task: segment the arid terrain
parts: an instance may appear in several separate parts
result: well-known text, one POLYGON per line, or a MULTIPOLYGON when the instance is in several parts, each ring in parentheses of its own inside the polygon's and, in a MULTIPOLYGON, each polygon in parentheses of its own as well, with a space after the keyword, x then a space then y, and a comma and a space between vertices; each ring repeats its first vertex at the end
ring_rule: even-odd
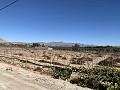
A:
MULTIPOLYGON (((57 51, 41 50, 30 50, 18 48, 14 48, 2 47, 0 49, 0 80, 1 78, 0 85, 0 90, 71 90, 69 89, 76 90, 90 90, 90 89, 79 87, 75 85, 73 85, 68 82, 51 78, 51 76, 47 74, 50 72, 47 68, 45 68, 40 72, 31 71, 33 70, 33 69, 38 67, 42 68, 42 66, 47 66, 45 65, 51 66, 49 65, 53 66, 53 64, 41 62, 38 61, 41 60, 47 60, 47 61, 51 62, 51 59, 52 61, 54 57, 54 61, 59 62, 62 64, 66 65, 69 63, 69 59, 67 60, 62 59, 62 57, 68 58, 72 58, 71 57, 72 52, 57 51), (46 58, 46 57, 47 56, 49 56, 52 58, 48 60, 46 58), (58 57, 61 53, 61 57, 59 59, 58 57), (64 54, 68 53, 68 56, 64 54), (21 61, 22 60, 24 61, 21 61)), ((63 66, 55 65, 61 67, 66 67, 64 66, 63 66)))
POLYGON ((0 0, 0 90, 120 90, 120 0, 0 0))
POLYGON ((84 88, 76 85, 77 84, 72 84, 68 82, 72 80, 73 79, 79 77, 77 76, 78 72, 72 72, 70 77, 65 79, 66 78, 62 78, 54 79, 56 73, 53 77, 54 69, 59 68, 74 68, 78 69, 82 67, 87 68, 85 69, 100 68, 101 66, 97 64, 113 55, 110 53, 102 53, 97 54, 94 52, 80 52, 68 51, 58 50, 54 50, 51 48, 46 47, 36 48, 28 48, 10 47, 1 47, 0 50, 0 80, 1 78, 0 85, 0 90, 71 90, 91 90, 85 87, 84 88), (76 61, 76 60, 80 60, 81 61, 76 61), (65 80, 63 81, 62 79, 63 79, 65 80))

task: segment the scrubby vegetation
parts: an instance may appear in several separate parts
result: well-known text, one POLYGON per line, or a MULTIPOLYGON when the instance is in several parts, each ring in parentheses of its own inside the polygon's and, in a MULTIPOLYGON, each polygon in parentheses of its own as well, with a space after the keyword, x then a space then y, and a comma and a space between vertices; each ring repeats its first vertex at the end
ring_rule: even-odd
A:
POLYGON ((120 67, 120 66, 117 65, 117 63, 120 63, 120 59, 119 58, 115 59, 114 59, 111 57, 108 58, 98 63, 98 65, 111 67, 120 67))
POLYGON ((87 87, 94 89, 103 90, 120 90, 120 71, 112 69, 106 68, 104 69, 80 69, 79 73, 79 77, 77 78, 72 79, 70 82, 74 84, 77 84, 78 86, 87 87))
POLYGON ((85 47, 81 47, 77 44, 73 45, 75 46, 70 47, 56 46, 51 46, 53 49, 58 50, 64 50, 75 51, 79 51, 77 52, 82 51, 91 51, 104 52, 112 52, 116 53, 120 52, 120 48, 119 47, 107 46, 94 46, 90 47, 92 46, 85 47))
POLYGON ((71 60, 71 64, 75 64, 82 65, 86 62, 84 61, 94 61, 92 59, 88 57, 86 58, 87 57, 83 57, 81 58, 72 58, 71 60))
POLYGON ((65 68, 55 67, 53 71, 53 76, 52 74, 53 78, 58 79, 60 78, 64 80, 69 79, 72 73, 72 70, 68 68, 65 68))
POLYGON ((42 72, 41 71, 43 70, 39 67, 35 68, 34 71, 42 72))
POLYGON ((79 86, 91 88, 97 90, 120 90, 120 70, 119 72, 120 65, 120 61, 119 57, 120 55, 119 51, 119 47, 113 47, 109 46, 101 47, 80 47, 77 43, 75 46, 71 47, 52 47, 56 50, 51 50, 53 51, 43 48, 41 49, 38 44, 33 44, 33 47, 22 46, 16 45, 17 46, 7 47, 1 48, 1 53, 0 51, 1 57, 0 55, 1 61, 2 62, 8 63, 10 64, 23 67, 21 68, 25 68, 29 67, 29 69, 43 74, 46 74, 53 77, 53 78, 58 79, 67 80, 74 84, 76 84, 79 86), (62 51, 64 50, 72 50, 70 51, 62 51), (17 47, 22 47, 20 48, 15 48, 17 47), (60 48, 60 52, 59 50, 60 48))
POLYGON ((69 80, 71 76, 72 73, 75 72, 79 72, 77 77, 70 80, 70 83, 75 84, 77 84, 79 86, 86 87, 97 90, 120 90, 120 71, 113 69, 109 68, 95 69, 96 68, 91 69, 79 68, 81 69, 73 68, 72 69, 66 68, 55 67, 53 71, 53 75, 52 73, 53 78, 58 79, 69 80))
POLYGON ((85 63, 85 61, 81 58, 72 58, 71 60, 71 64, 76 64, 81 65, 85 63))
POLYGON ((65 65, 58 62, 53 62, 52 60, 52 62, 44 60, 39 60, 39 62, 47 63, 57 65, 65 66, 65 65))

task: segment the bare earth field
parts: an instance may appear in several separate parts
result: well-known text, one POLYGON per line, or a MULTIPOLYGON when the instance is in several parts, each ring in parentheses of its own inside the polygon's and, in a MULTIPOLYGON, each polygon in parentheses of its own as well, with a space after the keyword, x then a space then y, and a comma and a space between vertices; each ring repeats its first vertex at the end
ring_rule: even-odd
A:
POLYGON ((45 76, 29 71, 25 70, 21 68, 10 65, 4 64, 5 63, 0 63, 0 90, 92 90, 90 89, 79 87, 75 85, 73 85, 67 82, 60 80, 53 79, 50 77, 43 75, 45 76), (13 70, 12 71, 10 70, 5 70, 9 68, 13 70))

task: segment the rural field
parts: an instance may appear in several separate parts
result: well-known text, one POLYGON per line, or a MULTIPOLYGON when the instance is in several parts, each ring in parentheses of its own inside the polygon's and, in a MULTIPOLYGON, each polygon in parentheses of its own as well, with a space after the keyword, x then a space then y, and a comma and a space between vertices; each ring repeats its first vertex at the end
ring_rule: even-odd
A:
POLYGON ((0 90, 120 90, 120 0, 0 0, 0 62, 0 90))
POLYGON ((90 90, 94 89, 99 90, 119 90, 120 80, 120 73, 119 69, 120 65, 120 54, 118 51, 114 51, 119 47, 113 47, 107 46, 107 51, 102 51, 106 49, 106 47, 102 47, 103 50, 100 49, 100 52, 99 49, 101 47, 97 47, 97 49, 95 52, 95 47, 90 50, 89 47, 85 48, 79 49, 81 48, 76 46, 70 47, 74 50, 70 50, 64 46, 64 50, 59 47, 38 46, 37 44, 29 45, 16 44, 8 45, 1 44, 0 51, 0 79, 1 77, 0 85, 0 89, 3 90, 55 90, 90 90), (111 50, 112 47, 112 52, 111 50))

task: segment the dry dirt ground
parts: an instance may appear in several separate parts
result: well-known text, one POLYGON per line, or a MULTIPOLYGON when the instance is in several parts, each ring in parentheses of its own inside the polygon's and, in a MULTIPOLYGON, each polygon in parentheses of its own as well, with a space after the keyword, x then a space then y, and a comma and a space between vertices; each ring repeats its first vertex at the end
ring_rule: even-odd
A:
POLYGON ((29 71, 26 70, 21 68, 10 65, 4 63, 0 63, 0 90, 91 90, 91 89, 79 87, 75 85, 71 84, 68 82, 67 82, 60 80, 54 79, 50 77, 44 75, 44 76, 37 73, 36 73, 29 71))

